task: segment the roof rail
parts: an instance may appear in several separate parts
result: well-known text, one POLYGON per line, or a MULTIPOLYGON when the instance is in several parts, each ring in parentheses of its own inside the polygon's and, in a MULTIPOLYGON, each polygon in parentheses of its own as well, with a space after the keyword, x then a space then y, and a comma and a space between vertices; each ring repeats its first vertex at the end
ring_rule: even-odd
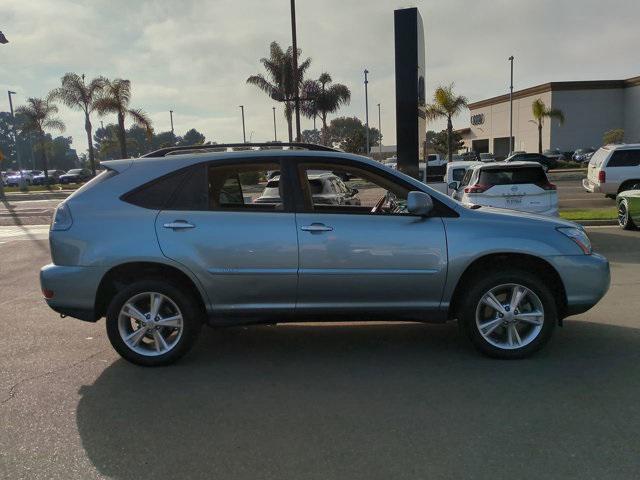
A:
POLYGON ((266 149, 276 149, 286 147, 290 149, 301 149, 313 151, 330 151, 337 152, 341 151, 331 147, 310 143, 288 142, 271 142, 253 143, 232 143, 214 144, 168 147, 159 149, 148 153, 141 156, 141 158, 152 157, 164 157, 172 154, 187 153, 191 152, 196 153, 200 153, 208 151, 227 151, 227 149, 257 150, 266 149))

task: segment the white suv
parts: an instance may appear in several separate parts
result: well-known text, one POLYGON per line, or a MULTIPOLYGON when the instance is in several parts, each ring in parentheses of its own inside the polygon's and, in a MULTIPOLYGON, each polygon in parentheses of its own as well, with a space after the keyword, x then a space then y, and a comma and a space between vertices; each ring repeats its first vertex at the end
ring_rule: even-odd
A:
POLYGON ((467 206, 472 206, 476 205, 509 209, 551 216, 558 216, 558 200, 556 186, 550 183, 541 165, 536 162, 515 161, 508 163, 501 162, 485 163, 469 167, 462 181, 457 187, 452 197, 467 206))
POLYGON ((594 193, 598 192, 613 197, 635 184, 640 182, 640 144, 627 144, 625 145, 609 145, 601 147, 592 157, 589 163, 587 179, 583 179, 583 187, 588 191, 594 193))

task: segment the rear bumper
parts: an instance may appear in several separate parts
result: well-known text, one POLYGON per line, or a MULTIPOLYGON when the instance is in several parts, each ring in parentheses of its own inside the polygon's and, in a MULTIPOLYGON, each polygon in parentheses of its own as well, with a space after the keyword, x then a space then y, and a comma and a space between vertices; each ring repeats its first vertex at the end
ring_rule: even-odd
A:
POLYGON ((585 312, 597 304, 608 291, 610 284, 610 272, 608 259, 596 253, 589 255, 574 255, 547 257, 561 277, 565 290, 567 302, 567 310, 563 316, 577 315, 585 312))
POLYGON ((595 183, 587 178, 582 180, 582 185, 585 190, 591 193, 601 193, 610 195, 614 195, 618 193, 619 184, 615 183, 595 183))
POLYGON ((63 266, 50 264, 43 267, 40 272, 40 281, 42 290, 53 292, 53 296, 45 300, 51 309, 63 315, 70 316, 82 320, 95 322, 98 318, 95 312, 95 298, 101 280, 107 270, 99 267, 63 266))

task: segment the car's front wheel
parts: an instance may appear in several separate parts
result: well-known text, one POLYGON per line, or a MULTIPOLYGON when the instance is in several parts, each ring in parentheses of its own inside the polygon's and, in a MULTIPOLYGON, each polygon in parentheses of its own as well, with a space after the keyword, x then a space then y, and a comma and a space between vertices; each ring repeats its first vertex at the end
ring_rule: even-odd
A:
POLYGON ((459 313, 459 321, 476 348, 486 355, 497 358, 513 359, 527 357, 542 347, 549 339, 557 322, 557 310, 555 300, 547 285, 536 276, 526 271, 513 269, 490 273, 474 279, 465 293, 459 313))
POLYGON ((109 340, 116 351, 125 359, 136 364, 146 366, 159 366, 173 363, 189 351, 197 338, 202 322, 202 314, 198 307, 199 303, 190 292, 177 285, 159 280, 142 280, 127 286, 117 293, 108 307, 106 324, 109 340))
POLYGON ((636 227, 630 215, 629 210, 629 205, 627 199, 622 199, 618 204, 618 222, 620 227, 626 230, 634 230, 636 227))

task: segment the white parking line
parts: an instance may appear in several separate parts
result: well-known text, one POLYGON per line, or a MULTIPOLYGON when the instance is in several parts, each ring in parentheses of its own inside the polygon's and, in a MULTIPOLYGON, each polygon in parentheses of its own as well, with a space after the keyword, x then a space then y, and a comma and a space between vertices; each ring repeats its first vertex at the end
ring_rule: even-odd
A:
POLYGON ((25 225, 23 226, 0 226, 0 240, 10 240, 33 239, 44 239, 48 238, 49 229, 49 225, 25 225))

